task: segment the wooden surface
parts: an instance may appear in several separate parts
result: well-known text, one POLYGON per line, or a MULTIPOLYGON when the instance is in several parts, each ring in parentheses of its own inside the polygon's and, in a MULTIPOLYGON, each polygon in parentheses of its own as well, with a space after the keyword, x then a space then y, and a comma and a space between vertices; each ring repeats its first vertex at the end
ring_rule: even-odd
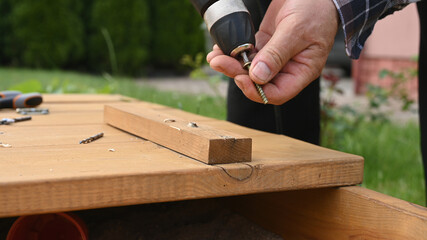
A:
POLYGON ((418 240, 427 239, 427 208, 401 200, 367 189, 355 186, 347 187, 292 191, 251 195, 223 199, 236 210, 256 223, 281 235, 286 239, 388 239, 392 240, 401 239, 414 239, 418 240))
POLYGON ((135 135, 156 143, 185 155, 209 164, 219 164, 245 162, 251 162, 252 144, 252 139, 235 133, 212 127, 203 123, 197 122, 192 119, 182 119, 174 115, 164 113, 160 110, 152 109, 137 103, 122 103, 118 104, 111 104, 105 105, 104 112, 104 121, 113 126, 135 135))
MULTIPOLYGON (((96 95, 44 95, 45 102, 40 106, 51 109, 49 115, 33 116, 33 120, 0 127, 0 142, 11 144, 11 148, 0 148, 0 217, 51 212, 67 211, 156 202, 238 195, 252 193, 349 185, 361 183, 363 174, 363 158, 357 156, 326 149, 279 135, 271 134, 238 126, 228 122, 216 120, 149 103, 140 104, 185 119, 193 119, 197 122, 253 138, 252 162, 227 164, 209 165, 185 156, 107 125, 103 120, 104 103, 116 103, 134 101, 120 96, 96 95), (78 141, 103 131, 104 137, 89 144, 78 144, 78 141)), ((9 109, 0 111, 0 118, 22 116, 9 109)))

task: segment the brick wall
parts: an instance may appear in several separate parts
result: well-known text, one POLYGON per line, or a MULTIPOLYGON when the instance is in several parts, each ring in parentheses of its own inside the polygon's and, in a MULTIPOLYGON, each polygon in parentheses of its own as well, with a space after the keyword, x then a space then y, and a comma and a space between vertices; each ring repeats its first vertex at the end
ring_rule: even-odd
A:
MULTIPOLYGON (((406 71, 409 69, 418 69, 418 65, 416 61, 408 59, 377 58, 373 57, 361 56, 360 60, 354 60, 352 63, 352 76, 355 82, 355 94, 364 94, 366 91, 368 83, 379 86, 389 89, 393 83, 394 80, 390 77, 380 78, 379 73, 384 69, 386 69, 395 72, 399 72, 406 71)), ((418 81, 417 76, 407 80, 403 85, 408 92, 411 99, 416 100, 418 99, 418 81)))

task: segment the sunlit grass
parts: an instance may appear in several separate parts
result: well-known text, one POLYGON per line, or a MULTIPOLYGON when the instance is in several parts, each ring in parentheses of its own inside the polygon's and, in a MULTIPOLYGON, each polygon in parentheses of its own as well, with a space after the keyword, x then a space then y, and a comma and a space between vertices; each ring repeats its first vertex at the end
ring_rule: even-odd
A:
POLYGON ((0 69, 0 90, 18 90, 25 92, 58 93, 96 93, 119 94, 150 102, 153 102, 214 118, 221 119, 225 119, 225 102, 222 98, 203 95, 196 95, 165 91, 161 91, 143 84, 137 84, 133 79, 122 77, 112 77, 108 75, 100 76, 71 72, 16 69, 0 69))

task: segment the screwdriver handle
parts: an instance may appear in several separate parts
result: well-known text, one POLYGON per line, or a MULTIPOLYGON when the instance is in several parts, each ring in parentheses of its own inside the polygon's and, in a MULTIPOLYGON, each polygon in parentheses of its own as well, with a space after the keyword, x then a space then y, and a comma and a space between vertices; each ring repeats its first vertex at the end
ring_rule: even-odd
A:
POLYGON ((10 97, 2 99, 0 99, 0 109, 3 108, 28 108, 35 107, 41 104, 42 102, 42 98, 41 94, 37 93, 28 93, 24 94, 20 94, 14 97, 10 97))
POLYGON ((12 98, 18 95, 23 94, 19 91, 4 91, 0 92, 0 99, 11 98, 12 98))

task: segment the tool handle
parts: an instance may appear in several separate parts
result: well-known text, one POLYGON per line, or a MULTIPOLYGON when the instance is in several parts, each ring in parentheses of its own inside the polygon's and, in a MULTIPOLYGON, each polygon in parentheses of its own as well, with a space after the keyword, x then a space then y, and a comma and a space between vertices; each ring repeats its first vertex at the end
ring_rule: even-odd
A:
POLYGON ((35 107, 41 104, 42 102, 42 98, 41 94, 37 93, 28 93, 24 94, 21 94, 14 97, 4 98, 6 99, 0 99, 0 108, 22 108, 35 107))
POLYGON ((0 92, 0 99, 11 98, 12 98, 18 95, 23 94, 19 91, 4 91, 0 92))

